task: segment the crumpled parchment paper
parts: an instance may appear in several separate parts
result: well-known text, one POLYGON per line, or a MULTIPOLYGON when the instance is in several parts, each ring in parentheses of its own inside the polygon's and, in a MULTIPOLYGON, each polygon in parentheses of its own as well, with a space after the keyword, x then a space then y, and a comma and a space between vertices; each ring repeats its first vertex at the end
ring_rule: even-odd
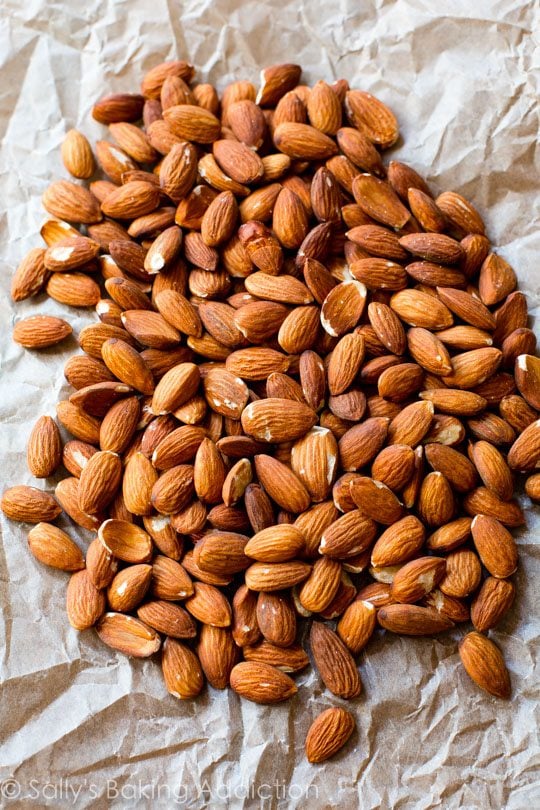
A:
MULTIPOLYGON (((300 676, 298 696, 288 704, 266 709, 209 688, 197 701, 181 702, 166 694, 157 661, 132 661, 103 646, 92 630, 80 635, 68 625, 64 610, 66 575, 41 567, 27 551, 26 528, 2 519, 1 572, 0 806, 13 807, 273 808, 419 810, 526 810, 540 807, 538 650, 540 591, 539 512, 528 509, 528 527, 517 534, 520 551, 516 605, 492 636, 502 647, 511 672, 514 696, 508 704, 481 693, 460 669, 456 643, 464 628, 435 640, 375 636, 359 660, 364 692, 352 705, 359 729, 339 757, 321 767, 307 764, 302 748, 309 724, 322 709, 338 703, 312 671, 300 676)), ((26 250, 40 243, 41 193, 51 180, 65 175, 58 151, 67 129, 78 126, 94 141, 104 130, 88 117, 94 100, 107 92, 136 90, 144 70, 166 58, 187 58, 197 66, 200 79, 223 85, 234 77, 257 80, 261 66, 284 60, 302 63, 306 82, 347 77, 352 86, 370 90, 391 106, 400 121, 402 139, 391 153, 416 167, 437 190, 453 189, 470 198, 483 214, 496 247, 514 266, 535 318, 540 297, 538 116, 539 4, 525 0, 340 0, 334 3, 238 0, 71 0, 3 0, 0 22, 1 239, 2 257, 0 411, 3 486, 32 482, 23 459, 28 432, 39 414, 53 414, 56 401, 68 392, 61 369, 76 349, 75 338, 46 352, 26 352, 9 340, 13 320, 39 311, 68 317, 76 332, 95 317, 44 299, 12 306, 8 293, 11 274, 26 250)), ((88 539, 77 530, 83 548, 88 539)))

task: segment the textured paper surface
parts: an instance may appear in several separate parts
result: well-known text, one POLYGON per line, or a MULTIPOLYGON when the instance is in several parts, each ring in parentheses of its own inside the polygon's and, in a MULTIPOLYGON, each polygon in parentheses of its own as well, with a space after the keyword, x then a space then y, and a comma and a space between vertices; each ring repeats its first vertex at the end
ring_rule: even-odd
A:
MULTIPOLYGON (((267 709, 209 689, 196 701, 180 702, 167 695, 156 661, 131 661, 103 646, 92 631, 79 634, 69 627, 64 611, 66 575, 41 567, 26 550, 26 530, 2 518, 1 565, 0 774, 3 807, 113 807, 350 808, 525 810, 540 807, 538 717, 539 514, 530 510, 527 529, 517 534, 521 557, 515 607, 492 636, 503 647, 513 682, 513 700, 508 704, 479 693, 460 669, 456 642, 464 629, 432 641, 377 636, 359 658, 364 694, 352 704, 359 730, 336 761, 315 768, 304 761, 303 744, 310 722, 322 709, 340 702, 323 689, 313 670, 299 678, 299 695, 287 705, 267 709)), ((61 368, 76 349, 75 340, 41 353, 26 352, 9 341, 13 320, 39 311, 68 317, 77 332, 94 317, 44 299, 11 306, 8 294, 10 276, 23 254, 39 242, 40 196, 49 181, 64 174, 58 150, 66 130, 77 125, 94 141, 104 130, 88 117, 93 100, 107 92, 135 90, 145 69, 166 58, 187 58, 197 66, 200 79, 222 84, 233 78, 258 79, 260 65, 293 60, 305 66, 305 80, 348 78, 352 86, 372 91, 396 111, 403 138, 392 153, 417 168, 437 190, 454 189, 469 197, 484 215, 494 245, 515 267, 534 319, 540 298, 538 148, 538 3, 524 0, 396 0, 341 0, 335 3, 270 1, 83 0, 3 0, 0 18, 1 239, 2 257, 0 410, 3 486, 31 481, 23 456, 29 429, 40 413, 53 414, 56 401, 67 392, 61 368)))

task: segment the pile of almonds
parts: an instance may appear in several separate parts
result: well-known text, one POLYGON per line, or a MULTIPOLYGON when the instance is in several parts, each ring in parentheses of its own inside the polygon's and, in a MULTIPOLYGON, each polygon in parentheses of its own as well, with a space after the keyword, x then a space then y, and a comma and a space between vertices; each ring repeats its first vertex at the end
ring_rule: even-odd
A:
MULTIPOLYGON (((194 68, 185 61, 172 61, 148 71, 139 94, 118 94, 98 100, 92 116, 109 128, 110 140, 97 141, 95 155, 102 177, 85 186, 60 179, 42 197, 50 217, 40 230, 47 247, 31 249, 13 276, 12 297, 16 302, 43 292, 70 307, 94 307, 99 318, 77 336, 82 352, 68 360, 64 374, 75 392, 57 406, 57 419, 71 437, 63 446, 57 422, 43 415, 29 436, 28 465, 34 476, 48 479, 62 464, 69 474, 52 493, 18 485, 4 492, 1 508, 10 519, 36 524, 28 534, 30 551, 43 563, 72 573, 67 590, 67 618, 78 631, 95 626, 102 641, 129 656, 148 657, 160 651, 165 687, 178 698, 196 697, 206 681, 258 703, 282 702, 298 691, 292 676, 311 663, 299 639, 298 625, 307 619, 312 660, 327 690, 342 699, 356 698, 362 687, 355 659, 378 627, 402 635, 431 636, 472 620, 459 648, 468 676, 494 696, 509 698, 510 681, 500 649, 486 636, 513 604, 517 550, 510 529, 525 522, 514 495, 514 471, 533 471, 540 459, 540 370, 525 301, 509 263, 492 251, 482 219, 470 202, 451 190, 434 198, 425 181, 409 166, 393 160, 385 167, 380 153, 398 141, 397 119, 382 102, 344 81, 300 85, 301 67, 287 63, 264 69, 259 90, 243 79, 227 86, 220 99, 213 85, 192 83, 194 68), (85 552, 53 522, 64 511, 75 525, 96 533, 85 552)), ((307 759, 322 762, 343 746, 355 728, 351 713, 335 705, 316 718, 306 739, 307 759)), ((15 323, 13 339, 30 350, 57 344, 73 331, 65 320, 38 314, 15 323)), ((65 166, 75 178, 96 178, 96 159, 84 135, 72 129, 61 148, 65 166)), ((540 499, 540 473, 525 483, 531 499, 540 499)))

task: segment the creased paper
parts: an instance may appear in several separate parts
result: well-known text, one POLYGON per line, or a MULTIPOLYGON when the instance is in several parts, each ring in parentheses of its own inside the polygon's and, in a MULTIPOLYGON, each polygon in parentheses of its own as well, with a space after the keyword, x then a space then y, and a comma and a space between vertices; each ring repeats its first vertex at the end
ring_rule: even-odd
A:
MULTIPOLYGON (((0 804, 5 807, 150 808, 328 808, 484 810, 533 810, 540 807, 538 650, 540 593, 539 513, 528 509, 528 527, 517 534, 522 562, 515 578, 518 602, 493 635, 504 651, 511 673, 514 699, 506 704, 477 691, 460 668, 456 642, 463 628, 435 640, 376 636, 359 659, 364 692, 352 705, 359 729, 338 758, 320 767, 307 764, 302 750, 307 729, 320 710, 340 702, 326 691, 313 671, 300 675, 298 696, 288 704, 268 709, 241 701, 233 694, 209 689, 196 701, 180 702, 167 694, 156 661, 131 661, 104 646, 92 631, 79 634, 69 627, 64 610, 66 575, 41 567, 27 551, 25 528, 2 519, 1 580, 0 804)), ((53 414, 56 401, 68 393, 61 369, 76 349, 75 338, 46 352, 25 352, 9 340, 13 320, 39 311, 68 317, 76 333, 95 316, 42 299, 10 304, 9 277, 26 251, 39 243, 40 195, 51 180, 65 175, 58 149, 66 131, 76 125, 94 142, 104 130, 88 116, 94 100, 107 92, 135 90, 145 70, 166 58, 186 58, 197 66, 199 79, 222 86, 236 77, 257 81, 261 66, 286 60, 302 63, 306 82, 346 77, 352 86, 371 91, 391 106, 400 121, 402 140, 391 152, 423 173, 436 191, 449 189, 464 193, 483 214, 496 249, 515 267, 535 321, 540 296, 538 146, 539 4, 525 0, 378 0, 322 2, 123 0, 3 0, 0 27, 1 220, 2 267, 0 408, 3 484, 33 483, 23 460, 28 433, 38 414, 53 414)), ((77 531, 83 548, 89 539, 77 531)))

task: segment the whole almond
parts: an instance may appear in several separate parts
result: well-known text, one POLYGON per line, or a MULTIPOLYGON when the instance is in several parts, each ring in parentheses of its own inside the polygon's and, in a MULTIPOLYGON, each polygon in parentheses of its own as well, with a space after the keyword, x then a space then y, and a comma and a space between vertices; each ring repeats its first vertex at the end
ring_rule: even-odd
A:
POLYGON ((461 640, 459 650, 461 659, 467 673, 476 684, 489 693, 497 697, 507 699, 510 695, 511 688, 509 676, 500 650, 491 640, 477 632, 471 632, 461 640))
POLYGON ((36 559, 45 565, 65 571, 77 571, 84 568, 84 558, 82 552, 73 540, 64 532, 52 524, 43 522, 35 525, 28 534, 28 542, 30 550, 36 559))
POLYGON ((305 744, 306 756, 309 762, 314 763, 323 762, 335 755, 346 743, 354 731, 355 723, 352 714, 339 707, 332 707, 321 713, 312 723, 307 735, 305 744))
POLYGON ((493 577, 487 577, 471 605, 471 619, 476 630, 484 633, 496 626, 510 608, 513 602, 515 594, 515 589, 512 583, 506 580, 493 577))
POLYGON ((499 578, 505 578, 511 575, 516 570, 518 559, 517 549, 511 533, 495 518, 484 515, 478 515, 472 520, 471 530, 474 543, 483 564, 492 576, 499 578))
POLYGON ((91 580, 87 571, 84 569, 72 574, 68 585, 66 599, 66 608, 70 625, 80 631, 87 629, 96 624, 105 612, 106 606, 106 600, 103 591, 97 590, 91 580))
POLYGON ((350 653, 337 634, 326 625, 321 622, 313 622, 310 634, 310 645, 318 672, 326 687, 335 695, 347 699, 355 698, 361 692, 361 684, 357 668, 350 653))
POLYGON ((48 522, 56 519, 62 510, 53 496, 41 490, 30 486, 18 485, 5 490, 3 494, 0 507, 5 515, 13 520, 38 524, 42 522, 48 522))
POLYGON ((43 416, 38 419, 31 432, 27 446, 27 462, 31 473, 38 478, 47 478, 55 472, 60 463, 62 455, 62 445, 59 430, 53 419, 47 416, 43 416))
POLYGON ((12 335, 14 341, 26 348, 31 349, 43 349, 57 344, 66 339, 72 332, 72 328, 65 320, 53 316, 35 315, 19 321, 15 324, 12 335))
POLYGON ((269 664, 251 661, 238 664, 233 668, 230 677, 230 683, 233 690, 243 698, 261 704, 271 704, 281 702, 290 698, 297 692, 297 687, 289 676, 269 664))

